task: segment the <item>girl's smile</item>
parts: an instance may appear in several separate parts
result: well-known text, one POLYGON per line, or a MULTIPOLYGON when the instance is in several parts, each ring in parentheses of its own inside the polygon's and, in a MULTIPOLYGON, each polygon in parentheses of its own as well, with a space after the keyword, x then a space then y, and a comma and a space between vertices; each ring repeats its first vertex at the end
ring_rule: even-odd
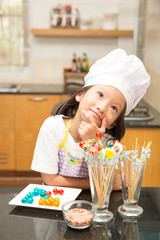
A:
POLYGON ((100 116, 97 112, 92 109, 90 109, 91 113, 93 116, 93 117, 97 119, 98 118, 100 120, 102 120, 100 116))

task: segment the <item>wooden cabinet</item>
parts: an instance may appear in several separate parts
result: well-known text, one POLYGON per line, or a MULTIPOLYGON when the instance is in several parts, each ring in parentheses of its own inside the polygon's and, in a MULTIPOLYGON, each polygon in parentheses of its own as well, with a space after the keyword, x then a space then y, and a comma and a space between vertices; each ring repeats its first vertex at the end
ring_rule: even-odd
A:
MULTIPOLYGON (((61 100, 68 97, 67 95, 51 95, 45 94, 38 95, 26 94, 22 95, 6 94, 1 94, 0 97, 0 166, 0 170, 10 170, 23 171, 30 170, 34 150, 38 134, 41 126, 43 122, 46 118, 50 116, 51 111, 54 105, 61 100)), ((127 149, 131 149, 135 146, 136 138, 138 138, 138 145, 142 146, 145 142, 152 141, 151 152, 151 157, 147 162, 143 180, 142 186, 147 187, 160 187, 159 175, 160 163, 160 153, 159 146, 160 132, 160 128, 126 128, 126 133, 121 143, 126 146, 127 149)))
POLYGON ((138 138, 138 144, 139 146, 143 146, 144 142, 152 141, 151 150, 151 156, 149 160, 147 160, 147 162, 143 179, 142 186, 145 187, 160 187, 159 175, 160 165, 160 149, 159 145, 160 133, 160 128, 128 128, 127 127, 126 132, 124 139, 122 140, 122 144, 124 144, 128 150, 132 149, 135 145, 136 141, 136 138, 138 138))
POLYGON ((26 170, 30 170, 31 163, 36 142, 37 137, 41 126, 43 122, 46 118, 50 116, 51 111, 54 105, 62 99, 68 97, 65 95, 33 95, 29 94, 27 95, 15 95, 15 106, 16 112, 15 116, 16 120, 15 126, 16 142, 16 170, 19 171, 26 170))
POLYGON ((14 157, 15 151, 15 144, 14 125, 14 118, 15 114, 14 101, 14 96, 12 95, 6 94, 2 94, 4 95, 0 95, 0 170, 11 170, 15 169, 15 155, 14 157))

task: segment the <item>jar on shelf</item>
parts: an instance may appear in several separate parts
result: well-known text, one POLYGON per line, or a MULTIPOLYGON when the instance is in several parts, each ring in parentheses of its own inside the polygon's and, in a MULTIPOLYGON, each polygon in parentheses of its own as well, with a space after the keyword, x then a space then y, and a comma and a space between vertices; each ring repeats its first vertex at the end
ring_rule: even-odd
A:
POLYGON ((71 27, 71 12, 72 10, 71 5, 66 5, 65 10, 66 8, 66 27, 71 27))
POLYGON ((67 19, 66 10, 64 6, 60 11, 61 19, 62 19, 61 26, 62 27, 66 27, 66 17, 67 19))
POLYGON ((117 13, 107 13, 105 14, 104 15, 104 20, 103 18, 102 28, 105 30, 116 30, 117 28, 117 13))
POLYGON ((60 27, 61 25, 62 19, 60 14, 60 10, 57 6, 57 8, 55 8, 52 10, 51 17, 51 27, 60 27))

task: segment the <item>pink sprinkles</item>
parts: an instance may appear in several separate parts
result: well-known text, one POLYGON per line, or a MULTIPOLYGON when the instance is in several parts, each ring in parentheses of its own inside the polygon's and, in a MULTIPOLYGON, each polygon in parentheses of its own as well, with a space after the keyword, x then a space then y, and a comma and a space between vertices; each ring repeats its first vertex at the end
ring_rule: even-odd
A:
POLYGON ((82 228, 88 227, 93 218, 93 213, 90 211, 86 209, 80 208, 75 208, 68 210, 66 214, 65 212, 65 217, 67 222, 71 227, 82 228))

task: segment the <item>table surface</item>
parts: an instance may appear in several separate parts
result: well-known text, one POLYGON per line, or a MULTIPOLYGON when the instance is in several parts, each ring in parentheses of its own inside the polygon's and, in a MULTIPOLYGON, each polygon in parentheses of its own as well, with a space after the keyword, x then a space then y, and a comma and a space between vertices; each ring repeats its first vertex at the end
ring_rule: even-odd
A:
MULTIPOLYGON (((142 216, 135 220, 123 219, 117 211, 117 207, 123 203, 121 190, 112 192, 109 206, 109 210, 113 212, 114 216, 113 220, 109 223, 100 225, 92 223, 90 227, 84 230, 76 230, 68 227, 64 221, 61 211, 52 210, 8 205, 8 202, 20 192, 24 187, 0 187, 0 240, 18 240, 16 239, 24 240, 57 240, 64 239, 77 240, 81 239, 96 240, 110 239, 115 240, 121 239, 125 240, 160 240, 160 188, 142 188, 140 197, 139 204, 144 210, 142 216)), ((91 200, 90 191, 83 190, 77 199, 82 199, 91 200)))

